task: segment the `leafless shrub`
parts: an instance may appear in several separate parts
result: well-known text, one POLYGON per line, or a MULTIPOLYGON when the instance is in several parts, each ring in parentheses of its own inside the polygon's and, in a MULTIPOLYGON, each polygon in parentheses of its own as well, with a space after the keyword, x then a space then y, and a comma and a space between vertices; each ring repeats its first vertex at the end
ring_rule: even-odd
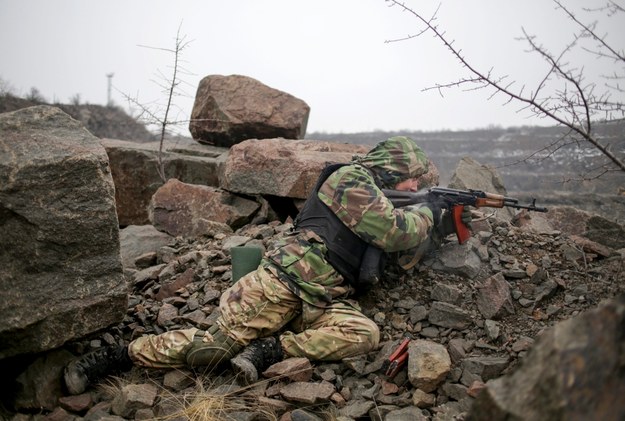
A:
POLYGON ((139 111, 137 118, 148 126, 154 126, 158 127, 159 137, 158 165, 157 171, 164 184, 167 180, 163 160, 163 143, 171 128, 188 122, 187 118, 179 118, 185 113, 175 104, 175 98, 179 96, 189 96, 183 89, 184 81, 182 76, 192 74, 183 67, 182 54, 192 41, 187 41, 186 36, 181 34, 181 24, 176 35, 173 48, 152 47, 141 45, 141 47, 165 52, 173 55, 173 63, 170 76, 157 69, 157 79, 153 80, 162 90, 165 100, 165 104, 154 103, 148 104, 141 102, 138 98, 122 93, 131 106, 139 111))
POLYGON ((47 102, 45 98, 37 88, 33 87, 31 87, 30 92, 26 95, 25 99, 29 100, 29 101, 41 103, 45 103, 47 102))

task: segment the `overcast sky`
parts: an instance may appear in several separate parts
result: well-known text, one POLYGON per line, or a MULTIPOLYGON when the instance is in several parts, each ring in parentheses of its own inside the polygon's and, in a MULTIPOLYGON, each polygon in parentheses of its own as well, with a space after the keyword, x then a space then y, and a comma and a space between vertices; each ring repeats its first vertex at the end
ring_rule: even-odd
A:
MULTIPOLYGON (((33 86, 49 101, 68 103, 78 94, 82 103, 107 104, 109 74, 113 74, 111 100, 127 110, 126 94, 145 104, 162 104, 166 99, 157 83, 170 74, 174 56, 158 48, 173 48, 178 28, 189 43, 182 55, 184 70, 184 96, 176 98, 180 119, 190 115, 198 83, 207 74, 242 74, 302 99, 311 107, 308 132, 352 132, 378 130, 409 130, 470 129, 498 125, 503 127, 546 123, 532 119, 513 104, 505 105, 503 96, 488 100, 490 92, 450 90, 442 97, 437 91, 423 91, 437 83, 451 82, 467 75, 438 40, 427 34, 404 42, 385 42, 417 33, 422 28, 416 18, 382 0, 0 0, 0 79, 18 95, 27 95, 33 86)), ((536 55, 527 54, 527 44, 518 40, 523 28, 551 50, 559 53, 573 35, 573 24, 548 0, 406 0, 406 4, 425 15, 431 15, 439 4, 438 24, 477 68, 520 82, 527 81, 528 87, 546 73, 545 65, 536 55)), ((625 23, 601 20, 600 27, 620 48, 625 35, 625 23)), ((580 5, 600 4, 604 1, 562 0, 571 9, 582 14, 580 5)), ((580 62, 591 70, 593 62, 580 62)))

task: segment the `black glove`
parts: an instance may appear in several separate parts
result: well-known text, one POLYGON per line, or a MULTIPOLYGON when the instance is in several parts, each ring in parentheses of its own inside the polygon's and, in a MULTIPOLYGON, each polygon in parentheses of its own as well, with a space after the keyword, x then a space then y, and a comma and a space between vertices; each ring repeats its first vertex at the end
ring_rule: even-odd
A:
POLYGON ((445 203, 441 202, 434 201, 432 202, 426 202, 422 204, 423 207, 427 207, 432 212, 433 218, 433 227, 435 228, 439 226, 441 222, 442 209, 445 203))
POLYGON ((462 211, 461 214, 461 221, 470 229, 471 229, 472 217, 472 213, 470 209, 469 210, 467 206, 464 206, 462 211))
POLYGON ((364 254, 361 263, 359 276, 356 290, 359 292, 365 292, 378 283, 382 275, 386 261, 386 253, 381 249, 372 245, 369 245, 364 254))
MULTIPOLYGON (((438 229, 442 237, 445 237, 455 232, 452 212, 448 211, 443 215, 441 219, 441 223, 438 229)), ((463 206, 463 209, 461 213, 460 219, 464 225, 471 229, 472 213, 467 206, 463 206)))

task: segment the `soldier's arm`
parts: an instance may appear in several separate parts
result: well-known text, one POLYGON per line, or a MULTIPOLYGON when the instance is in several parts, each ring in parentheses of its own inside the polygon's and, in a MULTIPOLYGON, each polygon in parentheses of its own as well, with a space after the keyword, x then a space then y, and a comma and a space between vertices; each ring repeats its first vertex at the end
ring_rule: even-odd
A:
POLYGON ((376 186, 368 173, 355 167, 342 167, 347 169, 334 173, 322 186, 319 193, 320 198, 353 232, 366 241, 388 252, 410 249, 417 246, 427 239, 432 222, 430 212, 411 209, 395 208, 392 204, 376 186))

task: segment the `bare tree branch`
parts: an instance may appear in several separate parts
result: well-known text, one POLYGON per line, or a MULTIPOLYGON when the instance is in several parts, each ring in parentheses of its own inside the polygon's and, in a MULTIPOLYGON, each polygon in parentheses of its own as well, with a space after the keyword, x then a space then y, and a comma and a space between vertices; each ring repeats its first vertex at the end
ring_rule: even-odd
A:
MULTIPOLYGON (((553 0, 557 9, 561 9, 580 29, 566 46, 556 55, 537 42, 536 37, 530 35, 523 28, 523 38, 528 44, 531 52, 536 53, 548 66, 548 70, 531 92, 526 90, 525 84, 519 89, 515 89, 514 82, 508 82, 506 76, 495 77, 492 68, 487 72, 481 71, 471 63, 439 27, 436 23, 440 5, 431 17, 425 18, 400 0, 384 0, 417 18, 425 27, 416 34, 386 42, 395 42, 410 39, 431 32, 471 75, 450 83, 438 83, 423 90, 435 89, 442 95, 445 89, 462 87, 466 90, 493 89, 489 99, 500 93, 506 97, 505 105, 512 102, 520 104, 522 110, 528 110, 539 118, 547 118, 567 129, 565 137, 544 149, 552 152, 560 147, 567 145, 566 139, 570 139, 574 142, 584 141, 600 152, 607 160, 606 167, 599 172, 606 173, 613 170, 625 171, 625 163, 622 156, 617 156, 595 133, 593 119, 600 114, 609 121, 619 114, 621 118, 625 113, 625 106, 621 100, 611 101, 611 91, 596 93, 597 87, 595 83, 586 82, 584 68, 572 66, 566 59, 574 49, 580 48, 580 41, 590 38, 598 43, 596 49, 592 51, 597 58, 611 60, 614 64, 623 61, 624 54, 608 44, 605 36, 600 36, 596 30, 596 22, 585 24, 558 0, 553 0)), ((625 11, 616 3, 612 1, 600 9, 613 15, 625 11)), ((624 75, 615 72, 608 80, 616 81, 622 79, 624 75)), ((617 81, 615 93, 623 91, 617 81)))
MULTIPOLYGON (((596 22, 590 25, 587 25, 581 22, 570 10, 563 6, 559 0, 553 0, 564 13, 569 16, 569 18, 582 28, 584 32, 590 35, 594 39, 600 43, 600 49, 591 51, 590 52, 594 54, 597 54, 603 57, 607 57, 612 58, 616 60, 625 61, 625 55, 621 52, 616 51, 614 48, 605 41, 605 36, 601 37, 595 33, 594 28, 596 26, 596 22), (611 55, 604 54, 601 49, 601 48, 609 51, 611 55)), ((617 6, 616 4, 612 2, 613 6, 617 6)))

